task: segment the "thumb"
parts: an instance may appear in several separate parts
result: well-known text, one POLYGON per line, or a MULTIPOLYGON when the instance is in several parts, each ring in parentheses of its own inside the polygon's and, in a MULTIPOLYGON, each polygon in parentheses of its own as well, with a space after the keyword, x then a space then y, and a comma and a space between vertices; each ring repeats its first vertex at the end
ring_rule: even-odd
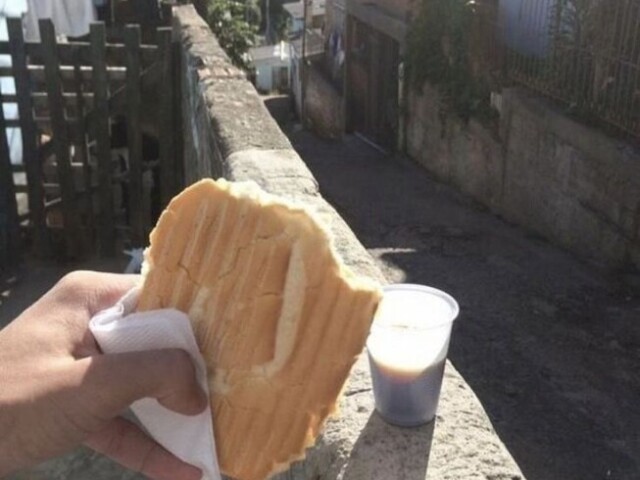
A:
POLYGON ((90 396, 92 404, 100 410, 97 414, 109 417, 117 415, 135 401, 147 397, 154 397, 164 406, 174 411, 187 415, 195 415, 203 411, 207 404, 207 398, 197 382, 194 366, 189 355, 185 351, 178 349, 159 350, 98 355, 75 361, 74 372, 80 377, 84 392, 90 396))

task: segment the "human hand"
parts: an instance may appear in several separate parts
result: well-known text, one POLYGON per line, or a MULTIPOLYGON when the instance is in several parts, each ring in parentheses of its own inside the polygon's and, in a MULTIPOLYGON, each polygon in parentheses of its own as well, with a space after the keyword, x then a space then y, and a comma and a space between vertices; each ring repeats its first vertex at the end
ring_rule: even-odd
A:
POLYGON ((194 366, 186 352, 175 349, 102 355, 88 328, 88 322, 95 313, 112 305, 136 284, 136 276, 88 272, 75 272, 66 276, 45 295, 0 332, 0 477, 20 469, 67 452, 82 443, 112 458, 124 466, 157 480, 197 480, 201 478, 201 471, 179 460, 154 441, 135 425, 118 416, 134 401, 144 397, 153 397, 166 407, 183 414, 194 415, 203 411, 207 404, 206 396, 197 383, 194 366))

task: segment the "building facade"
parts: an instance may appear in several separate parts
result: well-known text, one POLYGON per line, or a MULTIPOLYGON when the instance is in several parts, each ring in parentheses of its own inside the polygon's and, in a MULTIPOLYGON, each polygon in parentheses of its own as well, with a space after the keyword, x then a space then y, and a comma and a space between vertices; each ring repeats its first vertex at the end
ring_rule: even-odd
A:
POLYGON ((402 100, 402 62, 409 22, 411 17, 412 3, 408 0, 377 0, 373 1, 347 0, 346 4, 345 97, 346 128, 351 131, 360 133, 384 149, 390 151, 396 150, 400 143, 399 139, 402 129, 400 111, 402 100))
POLYGON ((268 93, 275 91, 288 91, 290 87, 291 61, 291 45, 285 42, 281 42, 275 45, 269 45, 252 48, 249 53, 251 60, 251 64, 255 71, 255 85, 259 92, 268 93))

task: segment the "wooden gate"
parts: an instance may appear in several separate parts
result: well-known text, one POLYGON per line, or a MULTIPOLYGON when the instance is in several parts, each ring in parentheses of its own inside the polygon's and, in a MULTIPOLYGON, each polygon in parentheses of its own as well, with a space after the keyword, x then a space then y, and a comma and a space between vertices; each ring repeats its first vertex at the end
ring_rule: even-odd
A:
POLYGON ((391 151, 397 149, 399 109, 399 75, 400 55, 398 42, 392 38, 353 17, 349 16, 347 46, 349 56, 347 78, 348 102, 347 107, 348 129, 362 134, 385 149, 391 151))
POLYGON ((31 238, 34 252, 43 256, 61 255, 77 257, 96 251, 103 255, 113 255, 119 246, 144 246, 155 213, 174 195, 179 186, 180 173, 175 139, 180 135, 176 106, 175 55, 170 28, 158 28, 156 45, 141 45, 139 25, 127 25, 124 30, 124 44, 107 44, 105 26, 101 23, 91 25, 88 42, 58 42, 51 20, 40 20, 40 43, 25 42, 20 19, 8 19, 9 42, 0 42, 0 54, 11 55, 12 67, 0 68, 0 76, 14 76, 16 93, 0 92, 0 103, 17 103, 19 119, 6 119, 0 114, 0 133, 7 128, 19 128, 22 134, 23 154, 22 164, 12 165, 5 134, 0 136, 0 189, 0 266, 15 257, 25 238, 31 238))

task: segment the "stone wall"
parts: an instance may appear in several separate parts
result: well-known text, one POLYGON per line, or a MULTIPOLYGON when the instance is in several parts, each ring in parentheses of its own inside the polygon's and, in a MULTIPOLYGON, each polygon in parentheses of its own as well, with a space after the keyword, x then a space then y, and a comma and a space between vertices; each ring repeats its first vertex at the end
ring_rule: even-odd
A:
POLYGON ((467 125, 441 107, 442 99, 434 88, 426 84, 421 93, 411 92, 408 103, 407 128, 407 153, 439 178, 473 197, 507 219, 526 227, 564 247, 613 267, 640 267, 640 152, 629 145, 606 136, 596 130, 577 123, 561 113, 548 102, 519 89, 508 89, 502 93, 499 124, 492 129, 472 119, 467 125))
MULTIPOLYGON (((337 250, 345 263, 357 274, 365 275, 384 283, 385 279, 367 252, 341 217, 320 195, 317 182, 267 111, 252 85, 231 65, 210 31, 190 5, 174 9, 174 32, 180 44, 184 162, 184 171, 187 184, 204 177, 223 177, 233 180, 253 180, 268 192, 299 202, 316 211, 330 229, 337 250)), ((329 421, 315 446, 307 451, 306 459, 293 465, 288 471, 275 477, 279 480, 386 480, 398 478, 409 480, 497 478, 522 479, 522 474, 500 441, 477 398, 452 365, 447 364, 439 411, 440 421, 434 430, 434 423, 420 428, 402 429, 391 427, 375 415, 367 359, 363 354, 353 368, 340 404, 340 415, 329 421)))
POLYGON ((344 116, 343 97, 337 90, 324 76, 313 64, 305 68, 306 80, 305 115, 311 129, 322 136, 332 138, 338 138, 343 134, 345 126, 344 123, 344 116))

